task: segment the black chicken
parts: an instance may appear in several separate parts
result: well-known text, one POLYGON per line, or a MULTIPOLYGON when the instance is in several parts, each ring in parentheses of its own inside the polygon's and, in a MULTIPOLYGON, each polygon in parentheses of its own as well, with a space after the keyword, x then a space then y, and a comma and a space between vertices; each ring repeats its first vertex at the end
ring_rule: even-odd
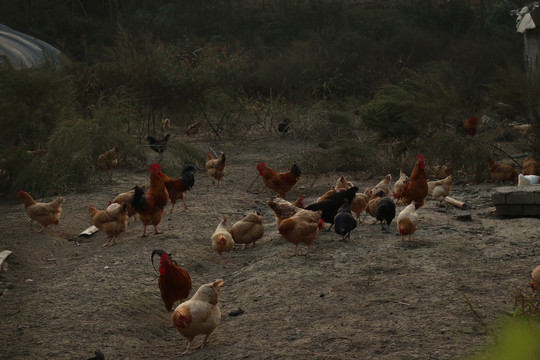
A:
POLYGON ((152 136, 148 135, 147 140, 152 150, 159 154, 161 156, 164 151, 166 150, 168 141, 169 141, 170 135, 171 134, 167 134, 163 139, 157 140, 152 136))
POLYGON ((96 351, 95 352, 95 356, 91 358, 87 359, 90 360, 105 360, 105 358, 102 352, 98 350, 96 351))
POLYGON ((337 192, 329 196, 325 199, 319 202, 310 205, 305 209, 315 211, 322 210, 322 218, 325 223, 330 223, 331 225, 328 230, 330 230, 334 224, 334 219, 340 207, 344 202, 344 199, 347 199, 350 203, 355 196, 359 188, 355 186, 343 191, 337 192))
POLYGON ((387 224, 387 232, 392 221, 395 217, 396 211, 396 207, 394 201, 389 197, 383 197, 378 203, 376 208, 374 212, 377 220, 381 222, 381 226, 384 231, 384 220, 387 224))
POLYGON ((278 131, 283 134, 288 132, 289 128, 289 123, 290 125, 291 120, 287 118, 286 118, 278 124, 278 131))
POLYGON ((345 197, 343 204, 340 206, 334 219, 334 225, 335 225, 334 229, 337 234, 342 236, 342 239, 345 240, 345 238, 349 239, 351 231, 356 228, 357 224, 356 220, 353 216, 350 209, 349 200, 345 197))

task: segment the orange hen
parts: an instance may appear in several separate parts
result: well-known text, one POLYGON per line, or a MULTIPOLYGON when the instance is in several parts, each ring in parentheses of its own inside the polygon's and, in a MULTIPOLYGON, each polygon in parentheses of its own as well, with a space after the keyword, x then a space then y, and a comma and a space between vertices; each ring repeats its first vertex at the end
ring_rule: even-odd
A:
POLYGON ((295 164, 292 167, 290 171, 279 173, 268 167, 266 163, 262 162, 257 165, 257 169, 265 185, 270 189, 278 193, 280 197, 285 198, 286 194, 291 191, 298 181, 301 174, 300 168, 295 164))

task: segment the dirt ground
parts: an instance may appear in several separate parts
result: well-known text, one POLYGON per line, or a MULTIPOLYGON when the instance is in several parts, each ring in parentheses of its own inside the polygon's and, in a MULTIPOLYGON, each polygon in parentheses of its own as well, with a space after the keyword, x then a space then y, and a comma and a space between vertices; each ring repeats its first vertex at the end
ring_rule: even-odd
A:
MULTIPOLYGON (((156 274, 149 260, 153 249, 162 249, 173 253, 179 264, 190 273, 193 283, 192 294, 203 284, 220 277, 224 280, 220 304, 222 320, 207 346, 183 356, 187 359, 307 359, 456 359, 475 353, 488 343, 498 318, 507 316, 513 309, 512 288, 527 284, 531 270, 540 263, 540 249, 537 237, 540 219, 498 219, 493 214, 490 200, 495 184, 470 185, 457 183, 450 195, 471 205, 472 221, 457 220, 458 209, 439 210, 432 198, 419 211, 420 223, 411 243, 402 243, 394 221, 387 233, 366 214, 347 242, 334 232, 320 231, 308 257, 291 257, 295 246, 280 239, 272 212, 264 203, 273 195, 256 176, 256 164, 263 160, 279 170, 288 170, 292 154, 309 145, 278 138, 271 145, 266 141, 252 141, 249 145, 227 144, 219 149, 227 153, 227 173, 220 188, 215 188, 205 171, 197 171, 194 188, 187 195, 188 212, 165 213, 160 228, 164 234, 141 238, 143 228, 140 222, 131 222, 115 246, 103 248, 106 238, 101 231, 87 238, 75 236, 91 224, 87 210, 89 203, 101 209, 117 194, 148 181, 148 169, 117 171, 113 185, 97 183, 91 193, 66 194, 60 227, 50 227, 42 235, 37 224, 29 224, 21 202, 3 201, 0 206, 0 251, 6 249, 13 251, 8 260, 9 270, 0 272, 0 359, 88 359, 99 348, 107 360, 178 358, 188 342, 170 326, 170 318, 160 298, 156 274), (265 223, 265 236, 251 249, 234 248, 231 265, 220 264, 219 256, 211 250, 210 237, 224 214, 231 225, 253 210, 262 212, 265 223), (245 312, 237 317, 228 315, 239 308, 245 312)), ((311 177, 304 174, 289 199, 302 192, 308 205, 333 185, 341 172, 311 177)), ((363 189, 374 185, 387 174, 373 175, 346 173, 347 178, 363 189)), ((209 144, 199 140, 193 142, 204 152, 209 144)))

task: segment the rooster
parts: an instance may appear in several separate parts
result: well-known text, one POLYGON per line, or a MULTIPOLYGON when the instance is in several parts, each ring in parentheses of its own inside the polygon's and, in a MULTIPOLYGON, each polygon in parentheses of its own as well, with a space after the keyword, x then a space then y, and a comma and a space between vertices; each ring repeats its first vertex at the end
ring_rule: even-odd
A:
POLYGON ((227 229, 226 225, 227 219, 225 216, 222 221, 218 225, 216 229, 211 238, 212 249, 218 253, 221 259, 221 263, 223 263, 223 259, 222 252, 229 251, 228 263, 231 259, 232 255, 232 250, 234 245, 234 241, 231 234, 227 229))
POLYGON ((241 220, 237 222, 233 225, 229 231, 235 243, 241 244, 245 244, 245 248, 249 244, 255 245, 255 241, 261 239, 264 234, 263 218, 259 212, 255 212, 250 214, 249 214, 241 220))
POLYGON ((38 232, 42 232, 51 224, 58 225, 60 216, 62 212, 62 206, 65 201, 63 197, 57 197, 54 201, 47 203, 39 203, 35 201, 29 193, 20 190, 18 193, 18 197, 23 201, 26 212, 29 218, 39 223, 42 227, 38 232))
POLYGON ((424 158, 419 153, 417 156, 417 160, 413 169, 409 180, 404 186, 402 191, 401 200, 404 205, 409 205, 412 201, 416 201, 415 202, 416 209, 424 205, 424 200, 428 193, 428 187, 426 175, 425 170, 425 163, 424 158))
POLYGON ((205 167, 209 176, 212 178, 212 184, 215 184, 214 180, 217 180, 217 187, 220 187, 220 180, 224 177, 225 173, 225 163, 226 159, 224 153, 221 154, 219 158, 215 159, 210 152, 206 152, 206 158, 205 167))
POLYGON ((184 354, 190 350, 190 346, 196 335, 205 335, 203 342, 198 348, 202 348, 208 342, 208 338, 219 325, 221 318, 221 313, 218 305, 221 292, 220 286, 223 284, 223 280, 219 279, 213 282, 201 286, 196 292, 191 299, 180 304, 174 311, 171 317, 173 326, 176 327, 177 331, 189 341, 184 354))
POLYGON ((160 290, 161 297, 165 306, 166 310, 170 312, 174 303, 178 301, 182 302, 184 300, 188 298, 192 285, 190 276, 187 271, 177 265, 176 261, 173 260, 171 255, 162 250, 154 250, 151 255, 152 263, 153 264, 154 255, 160 255, 160 260, 158 286, 160 290))
POLYGON ((172 213, 177 200, 181 199, 183 203, 184 208, 183 212, 187 210, 187 206, 185 202, 184 197, 185 192, 189 191, 194 185, 194 173, 196 170, 193 165, 187 165, 182 171, 181 178, 173 179, 163 173, 163 179, 165 186, 167 189, 172 206, 169 213, 172 213))
POLYGON ((411 235, 416 231, 418 222, 418 216, 415 207, 414 201, 413 201, 401 211, 398 216, 397 222, 397 226, 399 233, 402 237, 402 241, 405 241, 404 236, 408 235, 408 241, 410 241, 411 235))
POLYGON ((301 174, 300 168, 295 164, 292 167, 290 171, 279 173, 268 167, 266 163, 261 162, 257 165, 257 169, 266 187, 278 193, 280 197, 285 198, 287 193, 291 191, 298 181, 301 174))
POLYGON ((89 204, 89 214, 94 226, 106 233, 108 240, 102 247, 113 245, 116 237, 126 230, 128 221, 127 203, 121 205, 117 203, 112 203, 104 210, 100 210, 89 204))
MULTIPOLYGON (((119 194, 113 199, 112 203, 117 203, 121 205, 126 204, 127 204, 128 216, 129 218, 133 218, 134 221, 138 220, 137 219, 137 212, 131 203, 131 201, 135 193, 134 189, 131 190, 120 194, 119 194)), ((145 187, 141 188, 142 189, 145 187)))
POLYGON ((471 117, 465 120, 463 127, 463 131, 465 135, 474 136, 476 135, 478 122, 478 118, 475 116, 471 116, 471 117))
POLYGON ((144 193, 143 189, 138 186, 134 188, 135 192, 133 197, 131 200, 131 205, 135 208, 144 227, 142 237, 146 237, 146 229, 149 224, 154 225, 154 234, 161 234, 157 227, 161 221, 164 207, 168 204, 169 195, 164 183, 160 165, 156 164, 150 164, 150 187, 146 194, 144 193))

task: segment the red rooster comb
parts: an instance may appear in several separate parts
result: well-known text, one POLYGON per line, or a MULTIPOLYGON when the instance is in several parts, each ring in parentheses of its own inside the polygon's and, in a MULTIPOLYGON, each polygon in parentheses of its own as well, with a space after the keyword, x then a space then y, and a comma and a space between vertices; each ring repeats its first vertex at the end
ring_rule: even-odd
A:
POLYGON ((258 170, 260 170, 262 167, 266 167, 268 165, 264 162, 260 162, 259 164, 258 162, 257 169, 258 170))
POLYGON ((23 192, 24 192, 21 188, 18 193, 18 197, 22 198, 23 194, 23 192))
POLYGON ((167 252, 165 252, 161 255, 160 262, 163 263, 169 260, 169 256, 167 252))
POLYGON ((149 169, 150 171, 157 170, 161 171, 161 166, 159 164, 155 163, 154 163, 152 164, 151 164, 149 169))
POLYGON ((417 157, 417 159, 422 161, 423 163, 425 161, 421 154, 418 154, 417 157))

